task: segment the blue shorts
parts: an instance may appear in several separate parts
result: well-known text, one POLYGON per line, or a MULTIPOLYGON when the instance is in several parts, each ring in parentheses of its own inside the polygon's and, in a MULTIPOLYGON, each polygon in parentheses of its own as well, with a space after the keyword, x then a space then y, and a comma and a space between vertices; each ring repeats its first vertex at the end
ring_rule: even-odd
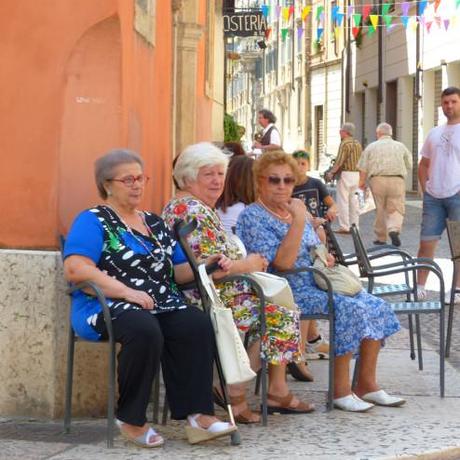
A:
POLYGON ((424 191, 423 200, 423 210, 421 230, 421 241, 427 241, 440 239, 443 232, 446 227, 446 219, 456 221, 460 221, 460 192, 450 197, 441 199, 436 198, 424 191))

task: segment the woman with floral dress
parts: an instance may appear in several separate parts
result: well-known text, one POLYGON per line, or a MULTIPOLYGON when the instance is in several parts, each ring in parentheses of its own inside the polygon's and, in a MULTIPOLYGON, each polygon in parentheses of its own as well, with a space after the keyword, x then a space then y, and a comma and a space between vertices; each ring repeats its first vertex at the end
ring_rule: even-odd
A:
MULTIPOLYGON (((295 160, 283 152, 275 151, 265 153, 256 160, 254 170, 258 191, 258 200, 246 208, 239 216, 236 231, 248 251, 261 253, 269 262, 271 268, 277 270, 287 270, 304 266, 311 266, 310 249, 321 242, 308 220, 306 208, 302 200, 291 198, 293 187, 300 177, 295 160)), ((386 302, 363 291, 352 297, 334 293, 335 329, 335 393, 334 406, 349 411, 366 411, 375 405, 396 406, 404 404, 404 399, 389 395, 379 388, 376 379, 377 360, 382 340, 398 331, 400 327, 398 320, 386 302), (352 393, 349 377, 349 366, 351 357, 354 352, 359 352, 361 357, 357 384, 352 393)), ((327 293, 317 287, 310 272, 303 272, 287 276, 295 299, 302 312, 310 314, 327 312, 327 293)), ((329 255, 329 265, 334 266, 333 257, 329 255)))
MULTIPOLYGON (((196 219, 198 226, 187 239, 195 255, 199 260, 221 252, 233 261, 230 274, 246 273, 266 270, 268 263, 264 256, 254 252, 244 258, 237 245, 228 235, 214 209, 216 202, 223 190, 228 159, 217 147, 209 143, 201 143, 190 146, 179 156, 174 169, 174 176, 181 190, 181 194, 170 201, 165 207, 162 215, 165 221, 171 228, 180 220, 188 221, 196 219)), ((260 337, 259 312, 260 304, 247 282, 229 282, 216 284, 224 303, 232 309, 234 320, 239 330, 250 334, 252 345, 248 351, 254 367, 259 365, 254 362, 255 350, 259 348, 261 339, 262 355, 269 363, 269 377, 268 402, 269 412, 292 413, 307 413, 314 409, 312 405, 302 402, 290 393, 285 377, 286 363, 300 359, 299 340, 299 320, 298 313, 277 305, 266 304, 266 318, 267 330, 264 337, 260 337)), ((245 388, 240 385, 229 388, 232 405, 237 420, 241 423, 253 423, 258 421, 260 417, 249 410, 245 397, 245 388)), ((197 301, 196 293, 188 292, 189 299, 197 301)))

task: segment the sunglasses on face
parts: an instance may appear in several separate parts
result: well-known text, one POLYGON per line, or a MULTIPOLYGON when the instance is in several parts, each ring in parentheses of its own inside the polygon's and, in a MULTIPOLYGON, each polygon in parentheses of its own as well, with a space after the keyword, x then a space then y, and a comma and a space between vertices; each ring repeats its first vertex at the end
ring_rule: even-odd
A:
POLYGON ((296 181, 297 180, 293 177, 288 176, 283 178, 282 177, 274 176, 266 176, 267 180, 269 184, 274 185, 278 185, 282 182, 286 185, 291 186, 289 185, 294 185, 296 181))
POLYGON ((109 181, 121 182, 122 183, 126 186, 128 187, 132 187, 135 183, 135 182, 139 182, 141 184, 139 185, 144 185, 149 179, 149 177, 143 174, 141 174, 137 176, 131 176, 133 175, 127 176, 119 179, 113 178, 115 179, 109 179, 109 181))
POLYGON ((295 159, 300 158, 304 159, 309 160, 310 156, 308 153, 309 152, 301 151, 296 151, 292 154, 295 159))

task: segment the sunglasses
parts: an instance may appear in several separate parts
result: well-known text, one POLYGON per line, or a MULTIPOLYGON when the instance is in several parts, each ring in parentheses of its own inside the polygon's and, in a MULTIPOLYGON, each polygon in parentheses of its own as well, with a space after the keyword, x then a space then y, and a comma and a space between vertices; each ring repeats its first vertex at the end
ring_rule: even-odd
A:
POLYGON ((269 184, 274 185, 278 185, 282 182, 286 185, 294 185, 296 181, 297 180, 293 177, 284 177, 284 178, 276 176, 266 176, 266 178, 269 184))
POLYGON ((310 156, 308 152, 302 151, 296 151, 292 154, 294 158, 301 158, 309 160, 310 158, 310 156))
POLYGON ((135 182, 139 182, 142 186, 143 185, 149 180, 149 177, 143 174, 142 174, 138 176, 127 176, 123 178, 117 179, 108 179, 108 181, 112 181, 124 183, 123 184, 128 187, 132 187, 135 183, 135 182))

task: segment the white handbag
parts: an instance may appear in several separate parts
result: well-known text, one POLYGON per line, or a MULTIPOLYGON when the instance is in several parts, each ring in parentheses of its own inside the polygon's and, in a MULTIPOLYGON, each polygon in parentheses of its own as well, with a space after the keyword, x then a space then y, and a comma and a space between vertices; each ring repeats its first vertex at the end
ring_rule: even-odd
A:
POLYGON ((253 379, 257 374, 250 368, 250 361, 233 319, 232 311, 224 305, 219 296, 213 282, 207 274, 205 264, 199 265, 199 274, 201 282, 207 293, 211 301, 210 317, 214 330, 218 353, 226 383, 231 384, 243 383, 253 379))

